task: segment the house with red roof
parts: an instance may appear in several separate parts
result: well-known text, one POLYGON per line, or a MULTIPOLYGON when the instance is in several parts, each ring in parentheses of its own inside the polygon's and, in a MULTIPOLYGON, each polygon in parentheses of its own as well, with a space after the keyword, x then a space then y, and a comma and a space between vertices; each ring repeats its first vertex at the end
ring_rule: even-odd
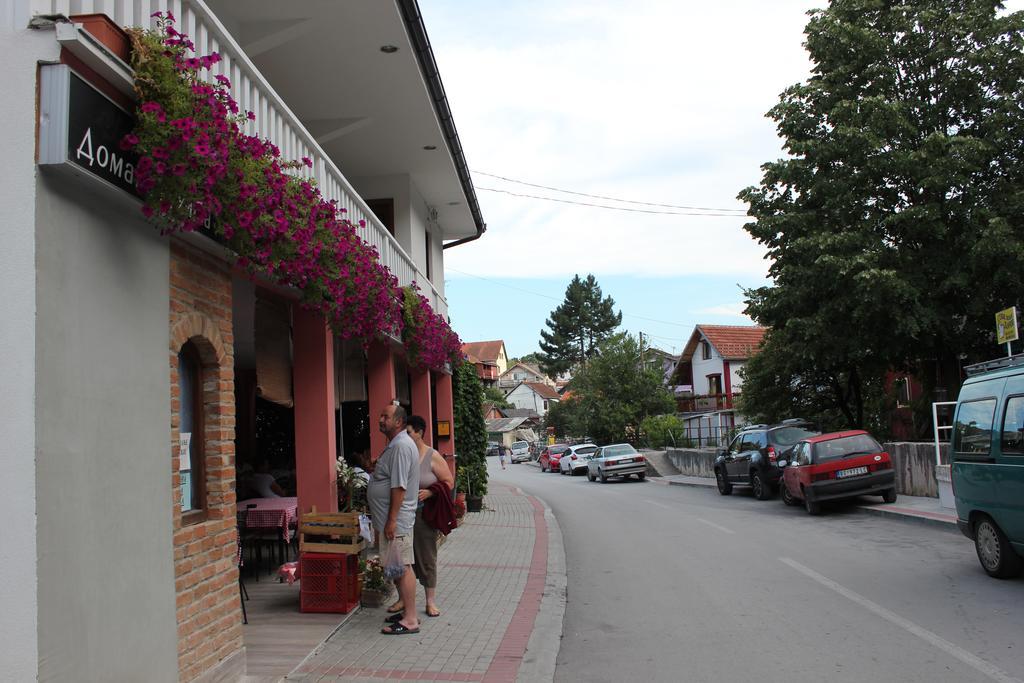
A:
POLYGON ((676 372, 676 384, 691 386, 689 395, 680 399, 680 409, 684 412, 707 412, 734 409, 734 398, 740 393, 742 378, 739 372, 746 361, 756 353, 763 341, 767 328, 756 326, 700 325, 695 327, 681 355, 676 372))
POLYGON ((506 395, 506 400, 521 409, 529 409, 535 411, 539 416, 544 416, 553 403, 559 401, 562 397, 554 388, 547 384, 539 382, 525 382, 520 383, 506 395))
POLYGON ((508 364, 508 359, 503 340, 491 340, 493 341, 469 342, 463 343, 462 348, 463 353, 469 362, 473 363, 484 386, 493 386, 497 384, 500 375, 506 372, 508 364))

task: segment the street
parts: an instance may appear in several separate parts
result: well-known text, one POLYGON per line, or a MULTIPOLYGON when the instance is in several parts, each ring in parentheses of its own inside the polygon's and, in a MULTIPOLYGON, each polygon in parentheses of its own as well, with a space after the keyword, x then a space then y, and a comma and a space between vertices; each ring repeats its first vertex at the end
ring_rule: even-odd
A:
POLYGON ((555 681, 615 681, 645 679, 655 681, 1017 681, 1024 678, 1024 653, 1018 639, 1024 631, 1024 580, 1000 581, 987 577, 978 566, 972 542, 955 532, 866 515, 840 505, 813 519, 800 508, 787 508, 778 500, 759 502, 742 489, 725 498, 713 490, 659 485, 652 481, 589 483, 585 476, 569 477, 545 474, 531 464, 517 464, 504 471, 489 461, 491 481, 515 485, 549 503, 562 530, 568 570, 568 597, 555 681))

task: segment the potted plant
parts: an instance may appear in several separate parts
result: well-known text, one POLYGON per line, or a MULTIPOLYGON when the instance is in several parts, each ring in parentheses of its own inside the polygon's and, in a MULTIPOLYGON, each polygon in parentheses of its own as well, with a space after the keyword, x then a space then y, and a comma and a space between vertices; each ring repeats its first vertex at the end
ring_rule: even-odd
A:
POLYGON ((374 556, 367 559, 360 558, 359 564, 362 581, 361 604, 365 607, 380 607, 388 600, 391 594, 393 584, 385 578, 382 564, 379 556, 374 556))
POLYGON ((465 493, 466 510, 472 512, 479 512, 482 508, 483 497, 487 491, 487 475, 485 463, 470 461, 460 466, 457 471, 457 486, 459 491, 465 493))
POLYGON ((366 491, 367 481, 361 473, 357 472, 355 468, 348 466, 343 457, 338 457, 336 461, 337 490, 339 506, 339 511, 348 512, 364 512, 367 508, 366 491))

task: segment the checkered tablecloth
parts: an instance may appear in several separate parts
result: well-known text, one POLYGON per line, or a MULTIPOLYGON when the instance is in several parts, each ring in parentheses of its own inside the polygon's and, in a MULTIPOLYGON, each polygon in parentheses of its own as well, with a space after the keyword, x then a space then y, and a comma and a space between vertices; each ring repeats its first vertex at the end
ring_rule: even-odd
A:
POLYGON ((245 500, 238 503, 239 508, 246 510, 245 523, 248 530, 278 530, 286 543, 290 540, 290 526, 297 516, 297 497, 282 497, 280 498, 258 498, 245 500), (247 507, 253 504, 257 507, 247 507))

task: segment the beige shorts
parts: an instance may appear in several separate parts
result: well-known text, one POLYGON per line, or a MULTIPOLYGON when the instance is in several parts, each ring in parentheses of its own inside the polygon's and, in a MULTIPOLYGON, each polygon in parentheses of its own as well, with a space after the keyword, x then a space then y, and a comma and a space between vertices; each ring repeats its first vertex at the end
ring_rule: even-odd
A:
POLYGON ((392 541, 389 541, 382 533, 379 538, 380 543, 379 554, 382 559, 387 556, 389 545, 393 543, 400 544, 400 554, 403 564, 408 565, 414 564, 414 557, 413 544, 414 534, 411 530, 408 534, 395 537, 392 541))

